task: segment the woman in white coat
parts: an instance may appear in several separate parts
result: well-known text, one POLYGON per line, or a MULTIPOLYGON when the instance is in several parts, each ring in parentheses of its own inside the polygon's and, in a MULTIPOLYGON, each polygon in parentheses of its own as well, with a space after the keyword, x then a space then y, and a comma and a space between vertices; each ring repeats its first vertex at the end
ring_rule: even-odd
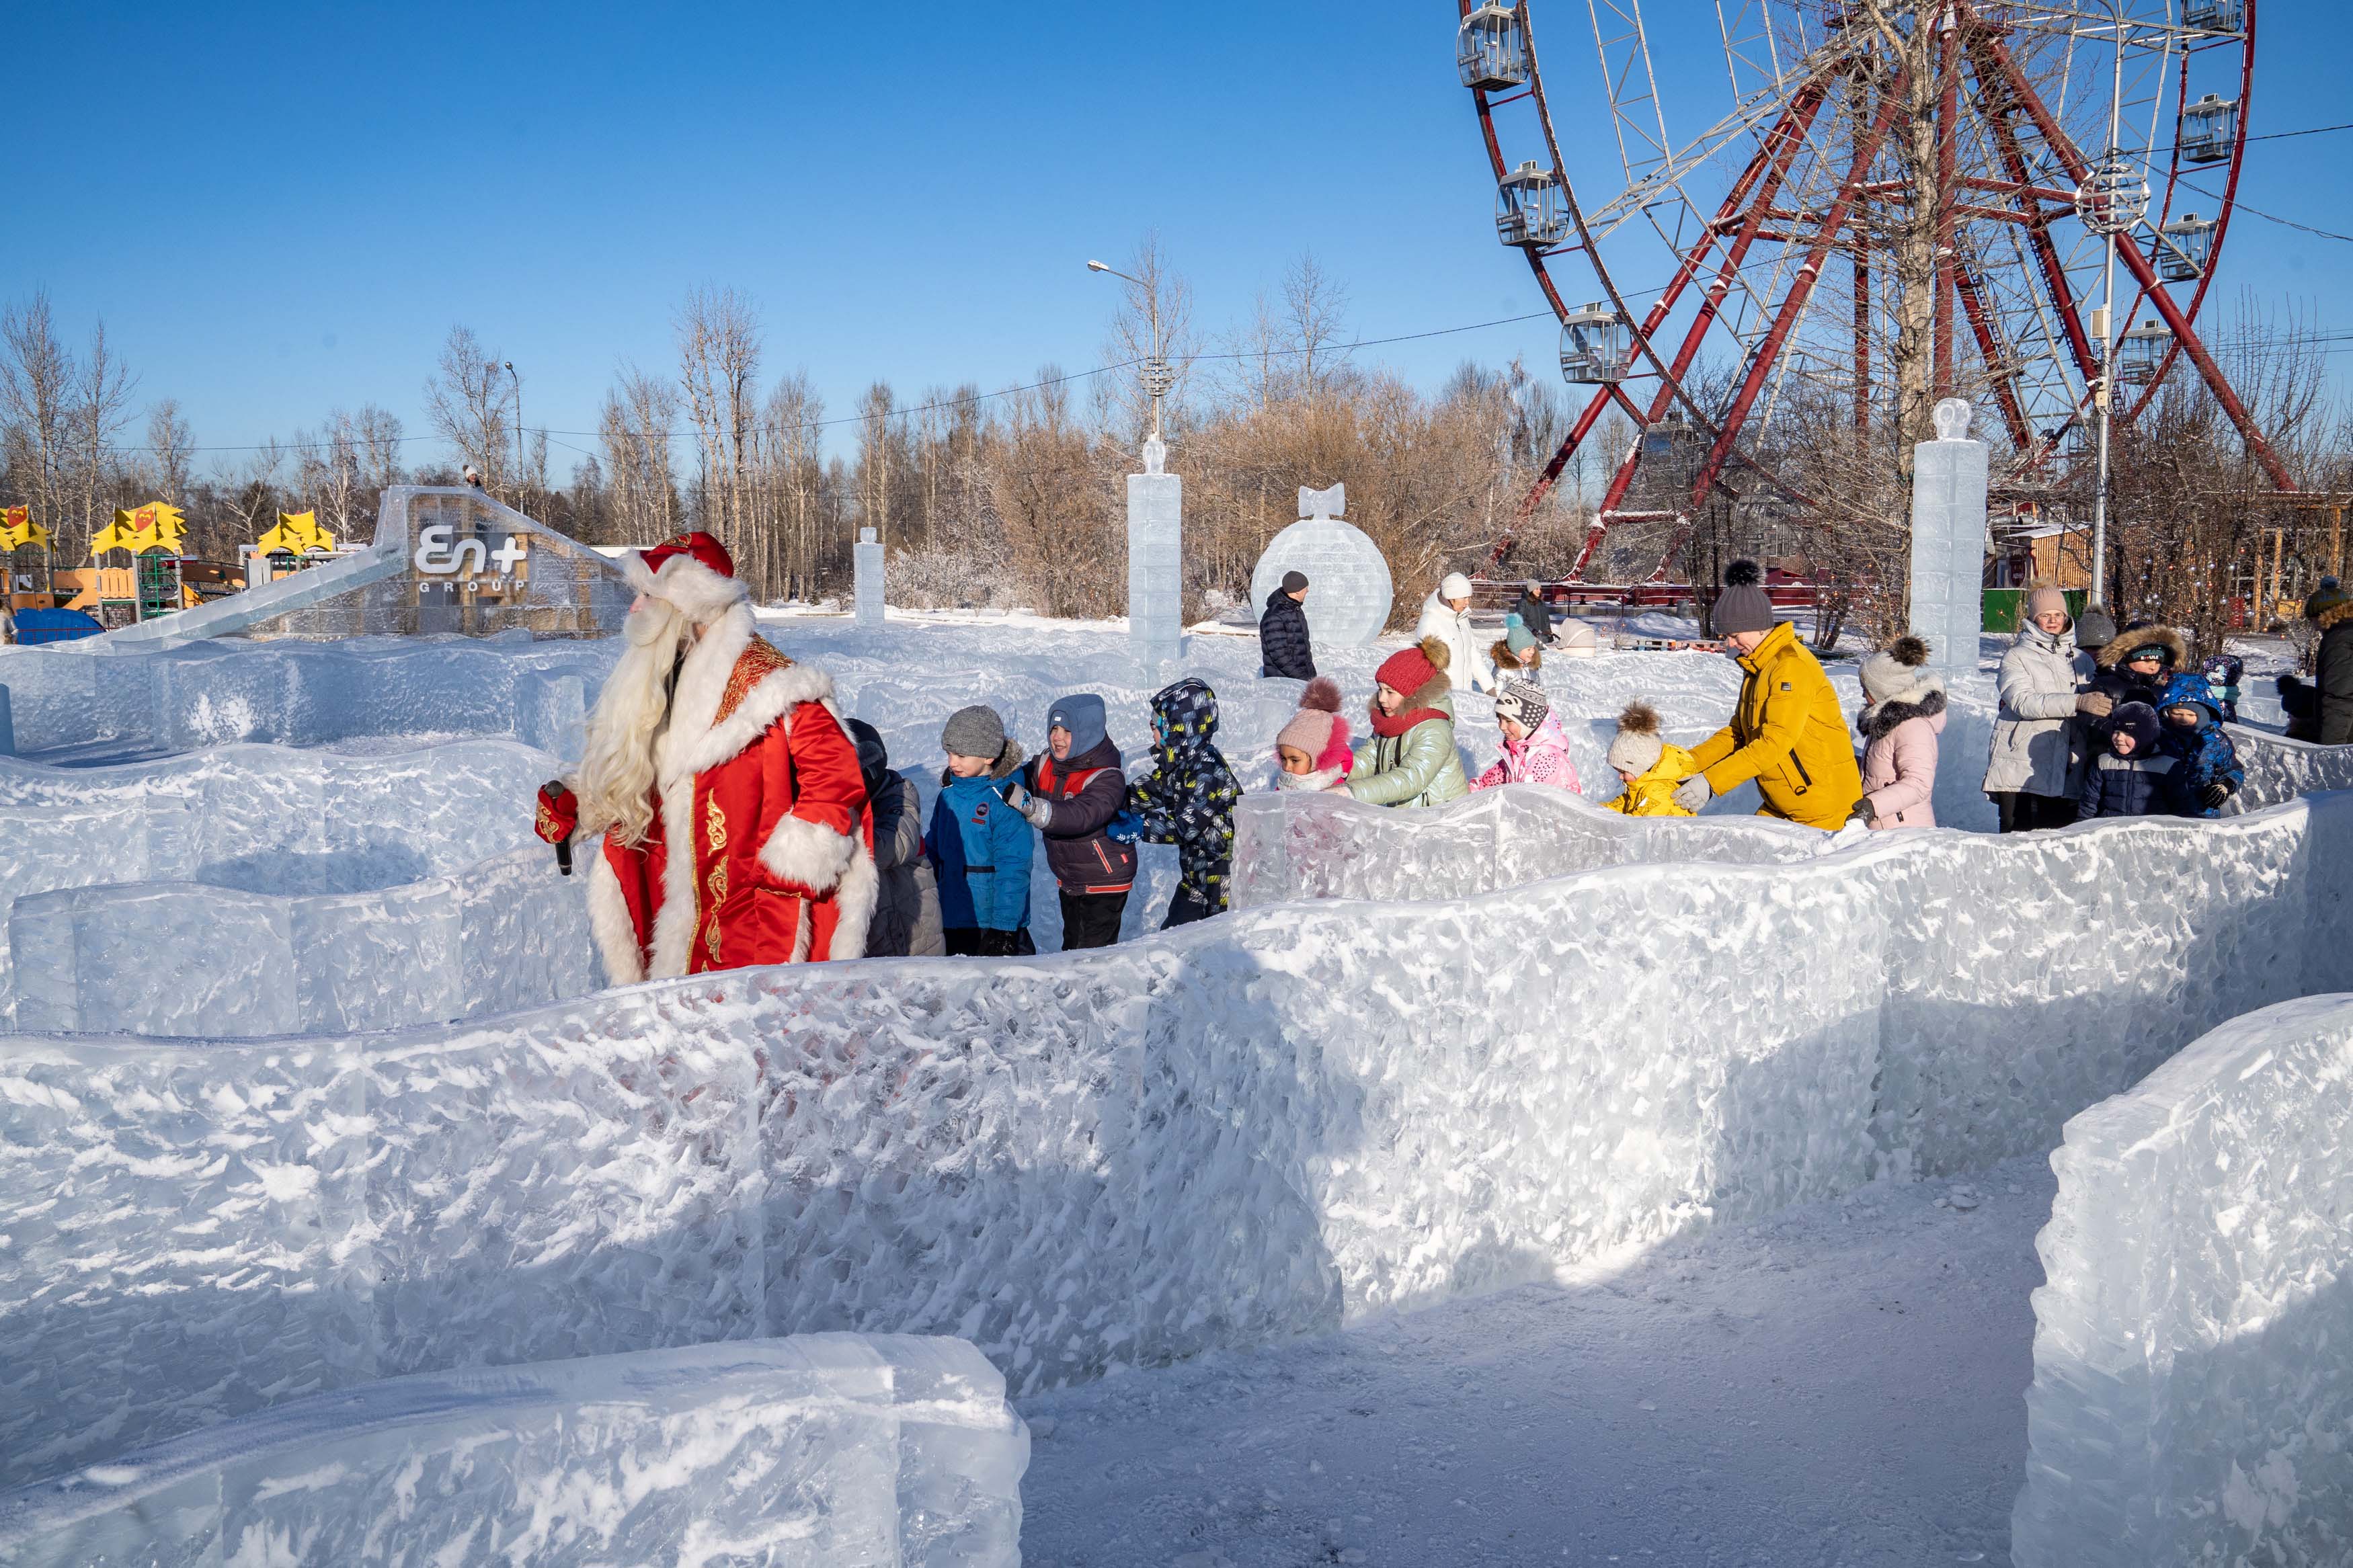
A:
POLYGON ((1451 689, 1493 692, 1498 689, 1495 672, 1476 642, 1471 623, 1472 585, 1464 574, 1449 573, 1423 605, 1414 633, 1415 643, 1432 637, 1448 645, 1451 656, 1447 670, 1451 689))
POLYGON ((2094 669, 2093 659, 2076 647, 2073 625, 2062 590, 2043 586, 2028 595, 2026 620, 2001 662, 1998 688, 1999 711, 1993 727, 1989 762, 1982 788, 1996 805, 2002 833, 2071 826, 2076 818, 2076 794, 2083 755, 2075 716, 2094 713, 2105 700, 2081 692, 2094 669))

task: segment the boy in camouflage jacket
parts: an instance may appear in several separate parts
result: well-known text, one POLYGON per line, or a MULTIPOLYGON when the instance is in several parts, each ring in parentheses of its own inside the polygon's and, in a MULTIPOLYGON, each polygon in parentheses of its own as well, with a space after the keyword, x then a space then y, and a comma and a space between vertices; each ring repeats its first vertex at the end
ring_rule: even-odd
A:
POLYGON ((1241 790, 1214 742, 1219 713, 1214 691, 1198 678, 1187 678, 1156 693, 1151 702, 1157 763, 1153 772, 1129 784, 1128 808, 1137 820, 1138 836, 1147 842, 1175 844, 1179 851, 1180 881, 1163 930, 1225 911, 1234 834, 1233 810, 1241 790))

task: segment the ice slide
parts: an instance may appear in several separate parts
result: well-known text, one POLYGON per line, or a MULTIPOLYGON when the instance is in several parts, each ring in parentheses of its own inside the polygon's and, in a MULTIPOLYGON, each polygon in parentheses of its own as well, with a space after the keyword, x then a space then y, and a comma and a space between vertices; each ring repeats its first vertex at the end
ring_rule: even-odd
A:
POLYGON ((1 1037, 0 1340, 25 1349, 0 1391, 0 1454, 26 1480, 305 1393, 406 1373, 826 1329, 951 1333, 974 1341, 1022 1392, 1505 1284, 1613 1247, 1843 1192, 1880 1173, 1955 1172, 2052 1145, 2065 1118, 2135 1082, 2201 1032, 2269 1003, 2353 985, 2353 923, 2335 867, 2353 846, 2353 795, 2321 795, 2215 825, 2147 819, 2023 838, 1910 834, 1799 864, 1614 866, 1477 898, 1284 904, 1107 950, 1008 964, 937 959, 754 970, 631 988, 477 1024, 237 1043, 1 1037))
POLYGON ((1002 1377, 968 1345, 949 1339, 814 1334, 396 1379, 306 1398, 132 1452, 58 1480, 0 1494, 0 1563, 14 1568, 79 1568, 98 1563, 154 1565, 546 1563, 965 1565, 1006 1568, 1019 1563, 1020 1478, 1028 1464, 1029 1434, 1004 1397, 1002 1377))

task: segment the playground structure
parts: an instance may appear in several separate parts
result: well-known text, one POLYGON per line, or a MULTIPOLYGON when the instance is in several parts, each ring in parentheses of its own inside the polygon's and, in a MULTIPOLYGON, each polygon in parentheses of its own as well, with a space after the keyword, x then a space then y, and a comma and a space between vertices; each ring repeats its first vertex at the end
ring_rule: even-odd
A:
POLYGON ((1933 0, 1867 9, 1809 0, 1725 0, 1715 7, 1732 100, 1704 132, 1671 138, 1641 0, 1595 0, 1587 12, 1605 91, 1560 100, 1594 105, 1593 123, 1568 123, 1571 138, 1615 140, 1624 184, 1594 201, 1572 188, 1525 0, 1459 0, 1459 75, 1472 93, 1495 187, 1498 239, 1521 252, 1561 324, 1560 369, 1589 398, 1493 552, 1495 566, 1609 410, 1620 410, 1636 434, 1612 472, 1563 588, 1576 590, 1613 527, 1664 524, 1668 542, 1649 584, 1665 585, 1698 511, 1716 497, 1818 517, 1818 501, 1775 464, 1771 431, 1806 399, 1846 409, 1858 461, 1925 437, 1927 403, 1967 392, 1997 413, 1996 518, 2048 528, 2064 467, 2105 447, 2109 417, 2133 421, 2179 361, 2193 368, 2278 492, 2296 488, 2197 331, 2234 207, 2253 88, 2255 0, 2119 0, 2081 5, 1933 0), (1729 396, 1701 401, 1688 384, 1710 346, 1735 361, 1729 396), (1572 254, 1588 264, 1602 301, 1576 307, 1554 272, 1572 254), (1533 138, 1543 158, 1514 157, 1533 138))

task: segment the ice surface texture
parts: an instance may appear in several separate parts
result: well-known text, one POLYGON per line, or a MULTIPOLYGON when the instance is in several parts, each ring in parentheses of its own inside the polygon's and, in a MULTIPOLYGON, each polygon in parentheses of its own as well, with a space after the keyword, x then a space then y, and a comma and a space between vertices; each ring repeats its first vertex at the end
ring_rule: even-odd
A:
POLYGON ((2219 1027, 2134 1088, 2073 1118, 2052 1161, 2060 1181, 2052 1219, 2037 1243, 2049 1282, 2038 1290, 2026 1482, 2014 1510, 2012 1557, 2023 1568, 2167 1568, 2179 1564, 2340 1564, 2353 1560, 2353 997, 2335 994, 2276 1005, 2219 1027))
POLYGON ((2329 867, 2353 850, 2353 796, 2322 796, 2232 822, 2126 822, 2020 840, 1921 833, 1798 864, 1616 866, 1471 899, 1285 904, 1096 952, 1012 964, 925 959, 744 971, 633 988, 471 1026, 238 1045, 0 1037, 0 1342, 16 1349, 0 1388, 0 1459, 26 1479, 290 1396, 396 1373, 823 1329, 969 1337, 1024 1391, 1524 1279, 1618 1247, 1847 1190, 1886 1168, 1952 1169, 2050 1142, 2065 1116, 2130 1084, 2201 1031, 2257 1005, 2353 982, 2353 926, 2329 867))
POLYGON ((10 689, 19 756, 37 761, 112 763, 251 741, 314 747, 358 737, 506 735, 563 756, 579 755, 583 715, 618 651, 613 642, 541 641, 519 631, 491 638, 364 637, 338 642, 194 643, 156 650, 106 655, 67 651, 79 644, 0 648, 0 685, 10 689))
MULTIPOLYGON (((0 758, 0 1028, 11 1020, 15 994, 6 921, 15 904, 39 893, 101 883, 195 883, 252 893, 296 895, 371 891, 450 872, 532 843, 532 799, 540 783, 563 770, 554 755, 509 741, 483 739, 366 758, 264 745, 230 745, 157 762, 66 770, 0 758)), ((142 889, 109 889, 110 900, 140 895, 138 938, 161 944, 103 984, 139 991, 167 983, 143 967, 153 960, 218 971, 227 965, 240 934, 206 922, 214 905, 200 896, 179 910, 153 903, 142 889)), ((71 988, 71 952, 40 947, 65 967, 52 981, 71 988)), ((147 1013, 156 997, 112 1003, 118 1017, 147 1013)))
MULTIPOLYGON (((16 899, 6 931, 14 977, 16 1029, 238 1037, 381 1027, 460 1018, 583 994, 602 982, 578 880, 562 878, 546 846, 536 842, 449 873, 360 891, 287 896, 180 881, 78 887, 16 899)), ((376 858, 329 861, 336 867, 393 865, 412 853, 395 845, 376 858)), ((238 869, 274 872, 266 858, 238 869)))
POLYGON ((834 1565, 1017 1565, 1028 1431, 1005 1398, 1002 1377, 969 1345, 950 1339, 815 1334, 390 1380, 308 1398, 132 1453, 60 1480, 0 1495, 0 1563, 16 1568, 77 1568, 95 1563, 195 1568, 222 1563, 606 1563, 834 1565))

